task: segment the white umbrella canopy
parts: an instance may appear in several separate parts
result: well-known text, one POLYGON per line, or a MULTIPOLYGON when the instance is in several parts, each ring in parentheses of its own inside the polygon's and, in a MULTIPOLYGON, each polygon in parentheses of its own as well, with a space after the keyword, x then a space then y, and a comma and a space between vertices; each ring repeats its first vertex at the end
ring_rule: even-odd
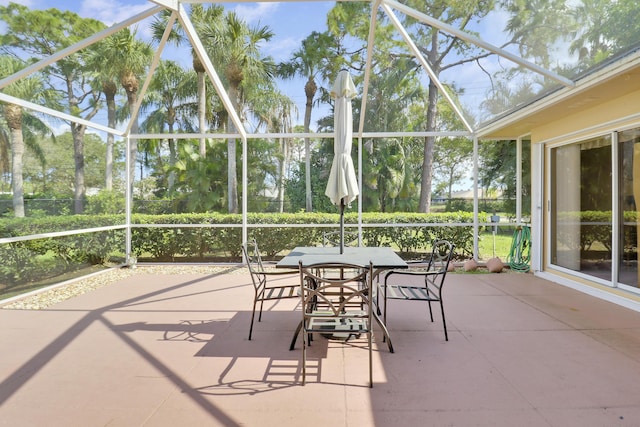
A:
POLYGON ((340 206, 340 252, 343 253, 344 239, 344 206, 350 204, 359 194, 359 188, 351 155, 353 132, 353 125, 351 100, 357 93, 349 71, 340 71, 331 91, 331 96, 335 98, 334 115, 334 130, 335 134, 334 145, 334 157, 325 193, 335 205, 340 206))

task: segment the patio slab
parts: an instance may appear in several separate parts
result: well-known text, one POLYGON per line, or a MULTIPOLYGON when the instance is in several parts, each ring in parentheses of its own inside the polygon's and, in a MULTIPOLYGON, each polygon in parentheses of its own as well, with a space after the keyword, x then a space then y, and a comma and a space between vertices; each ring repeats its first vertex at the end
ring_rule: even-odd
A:
POLYGON ((0 426, 284 426, 583 426, 639 426, 640 418, 640 314, 527 274, 450 274, 444 296, 450 340, 445 342, 439 310, 434 310, 435 323, 429 322, 427 306, 418 302, 390 301, 388 323, 396 352, 390 353, 378 332, 374 349, 374 388, 368 388, 368 358, 363 339, 344 342, 316 338, 309 351, 307 385, 301 386, 300 346, 289 352, 289 343, 300 316, 298 301, 290 300, 265 305, 262 321, 255 324, 253 341, 247 340, 253 290, 248 273, 236 270, 178 274, 150 272, 140 265, 134 275, 42 310, 0 310, 0 426))

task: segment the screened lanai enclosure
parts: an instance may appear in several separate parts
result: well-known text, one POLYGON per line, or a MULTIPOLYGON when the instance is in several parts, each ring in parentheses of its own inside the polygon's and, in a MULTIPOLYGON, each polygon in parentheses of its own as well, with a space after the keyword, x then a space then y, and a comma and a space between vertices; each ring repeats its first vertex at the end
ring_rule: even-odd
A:
MULTIPOLYGON (((532 137, 528 131, 510 133, 488 132, 498 121, 517 116, 550 94, 580 92, 580 81, 636 49, 640 22, 635 2, 541 0, 462 2, 412 0, 334 1, 228 1, 130 0, 98 11, 88 3, 23 6, 13 2, 1 7, 0 120, 0 298, 82 274, 144 262, 240 262, 240 244, 256 236, 268 257, 276 258, 295 246, 322 244, 322 232, 338 229, 338 209, 324 194, 334 150, 334 100, 329 93, 339 71, 348 70, 358 91, 353 100, 353 161, 361 194, 345 210, 345 229, 358 233, 360 245, 390 245, 408 259, 429 253, 432 240, 444 237, 457 243, 456 260, 510 258, 515 233, 543 227, 536 219, 539 200, 532 200, 532 183, 540 179, 531 167, 532 137)), ((637 259, 637 245, 629 245, 624 256, 637 259)))

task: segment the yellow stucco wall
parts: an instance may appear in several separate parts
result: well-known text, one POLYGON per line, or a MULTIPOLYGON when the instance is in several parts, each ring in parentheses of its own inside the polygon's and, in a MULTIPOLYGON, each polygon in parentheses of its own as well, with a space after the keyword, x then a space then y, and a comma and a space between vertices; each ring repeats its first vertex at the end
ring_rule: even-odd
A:
POLYGON ((544 124, 532 129, 531 138, 534 143, 544 142, 563 139, 570 140, 613 130, 619 130, 629 125, 637 125, 637 116, 640 112, 640 90, 631 92, 614 99, 599 101, 591 98, 591 102, 596 101, 596 105, 589 108, 583 108, 575 107, 576 112, 565 115, 567 111, 575 108, 562 108, 563 114, 558 114, 559 120, 548 121, 544 124))

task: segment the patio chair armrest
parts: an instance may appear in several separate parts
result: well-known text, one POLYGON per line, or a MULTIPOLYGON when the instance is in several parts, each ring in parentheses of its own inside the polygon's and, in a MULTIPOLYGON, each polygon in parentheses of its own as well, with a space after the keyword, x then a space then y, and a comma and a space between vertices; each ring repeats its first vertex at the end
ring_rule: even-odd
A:
POLYGON ((298 275, 300 271, 296 270, 263 270, 258 272, 261 274, 272 276, 291 275, 298 275))
POLYGON ((441 274, 444 272, 439 270, 435 271, 420 271, 398 270, 393 270, 386 273, 384 279, 386 285, 388 278, 392 275, 418 276, 429 276, 441 274))
POLYGON ((387 278, 392 275, 406 275, 410 276, 421 275, 423 274, 423 272, 404 270, 393 270, 386 272, 384 276, 386 282, 387 278))

